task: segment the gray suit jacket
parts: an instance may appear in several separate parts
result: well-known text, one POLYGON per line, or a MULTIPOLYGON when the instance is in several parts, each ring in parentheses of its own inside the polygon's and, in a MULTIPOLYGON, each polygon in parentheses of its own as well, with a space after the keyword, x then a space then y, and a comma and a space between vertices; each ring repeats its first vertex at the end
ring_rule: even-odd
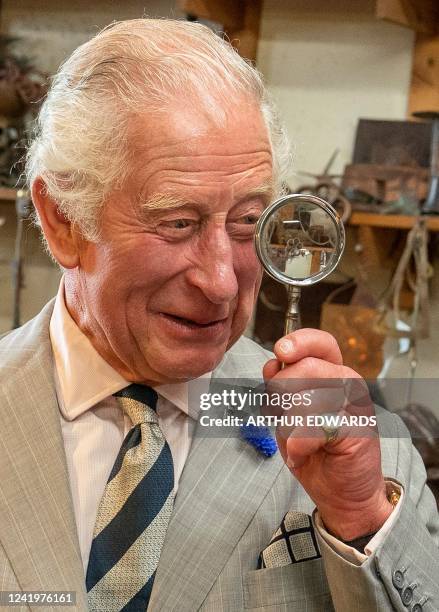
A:
MULTIPOLYGON (((425 470, 399 418, 387 416, 382 426, 392 438, 381 441, 384 474, 402 483, 406 493, 399 518, 382 545, 360 568, 344 560, 321 540, 320 545, 323 558, 278 568, 256 569, 258 554, 267 545, 285 513, 291 509, 312 513, 313 503, 283 464, 279 453, 267 460, 239 438, 217 439, 196 437, 180 481, 178 494, 158 568, 149 609, 156 611, 207 612, 250 610, 311 612, 336 610, 341 611, 406 610, 419 600, 424 611, 439 611, 438 518, 434 499, 425 485, 425 470), (408 608, 402 603, 403 594, 411 584, 414 599, 408 608), (402 589, 393 584, 395 570, 403 572, 402 589)), ((48 327, 53 304, 48 304, 38 317, 0 340, 0 590, 76 590, 76 610, 87 610, 84 577, 77 538, 53 377, 53 362, 48 327)), ((268 354, 249 340, 241 339, 225 357, 216 374, 225 377, 258 377, 268 354)), ((43 609, 32 605, 21 609, 43 609)))

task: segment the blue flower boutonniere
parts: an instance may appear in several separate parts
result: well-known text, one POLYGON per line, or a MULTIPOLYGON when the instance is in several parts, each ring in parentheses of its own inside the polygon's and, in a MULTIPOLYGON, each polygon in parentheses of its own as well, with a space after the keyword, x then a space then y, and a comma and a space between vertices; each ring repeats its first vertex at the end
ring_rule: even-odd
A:
POLYGON ((255 448, 258 452, 267 457, 271 457, 276 453, 278 449, 276 441, 268 427, 252 425, 250 424, 245 424, 240 426, 240 432, 243 439, 255 448))

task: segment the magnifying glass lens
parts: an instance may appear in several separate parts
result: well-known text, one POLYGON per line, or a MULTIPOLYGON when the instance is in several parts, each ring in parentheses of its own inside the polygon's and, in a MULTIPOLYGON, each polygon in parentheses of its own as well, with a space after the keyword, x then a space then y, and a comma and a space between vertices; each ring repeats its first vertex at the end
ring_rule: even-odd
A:
POLYGON ((267 272, 278 281, 292 285, 301 286, 313 284, 328 275, 337 265, 344 248, 344 228, 338 215, 330 205, 316 196, 301 194, 294 194, 281 198, 266 209, 258 222, 255 239, 258 255, 267 272))

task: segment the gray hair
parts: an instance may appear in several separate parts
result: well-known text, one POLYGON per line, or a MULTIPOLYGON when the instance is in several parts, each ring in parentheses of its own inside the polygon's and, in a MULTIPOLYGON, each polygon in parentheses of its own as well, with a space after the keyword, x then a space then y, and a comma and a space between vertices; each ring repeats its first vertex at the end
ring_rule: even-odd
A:
POLYGON ((57 72, 36 123, 35 134, 27 152, 26 173, 30 186, 39 175, 43 179, 48 193, 56 202, 61 213, 79 228, 86 239, 97 240, 99 233, 99 213, 108 192, 123 185, 132 170, 129 129, 132 118, 142 112, 161 112, 170 98, 174 100, 190 92, 222 102, 215 111, 218 115, 232 97, 231 92, 258 104, 267 127, 272 148, 275 188, 279 194, 290 164, 289 143, 258 71, 239 56, 230 44, 201 24, 167 19, 137 19, 112 24, 75 50, 57 72))

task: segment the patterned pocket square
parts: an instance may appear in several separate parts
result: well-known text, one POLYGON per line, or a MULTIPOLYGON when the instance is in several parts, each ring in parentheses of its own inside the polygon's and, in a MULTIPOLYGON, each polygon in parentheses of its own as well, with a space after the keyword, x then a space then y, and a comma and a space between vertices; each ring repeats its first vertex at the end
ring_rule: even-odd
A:
POLYGON ((258 562, 258 569, 280 567, 294 563, 298 563, 314 559, 320 558, 321 556, 312 522, 310 516, 304 513, 290 511, 284 517, 280 526, 274 534, 269 544, 260 554, 258 562))

